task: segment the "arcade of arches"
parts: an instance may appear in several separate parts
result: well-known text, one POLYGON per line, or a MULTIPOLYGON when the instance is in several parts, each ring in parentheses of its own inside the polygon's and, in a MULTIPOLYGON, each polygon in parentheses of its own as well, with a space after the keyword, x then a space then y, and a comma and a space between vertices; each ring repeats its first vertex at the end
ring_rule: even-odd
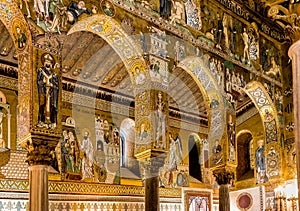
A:
POLYGON ((300 66, 299 21, 300 2, 283 0, 155 0, 86 0, 82 1, 58 0, 0 0, 0 204, 0 210, 40 211, 57 210, 144 210, 148 211, 167 210, 173 211, 248 210, 299 210, 298 180, 297 175, 300 171, 300 134, 298 128, 300 116, 300 90, 298 83, 300 66))

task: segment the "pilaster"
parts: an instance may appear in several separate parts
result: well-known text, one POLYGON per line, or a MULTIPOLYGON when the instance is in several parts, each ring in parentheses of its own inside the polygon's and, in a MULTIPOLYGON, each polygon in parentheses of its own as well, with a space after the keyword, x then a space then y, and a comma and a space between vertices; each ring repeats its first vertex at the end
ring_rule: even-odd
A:
POLYGON ((22 80, 27 80, 31 82, 27 84, 22 82, 20 83, 25 84, 21 89, 30 90, 31 94, 28 93, 29 103, 21 103, 19 107, 18 124, 18 136, 19 134, 18 144, 23 148, 27 150, 27 161, 29 165, 29 176, 30 187, 29 210, 32 211, 46 211, 49 209, 48 202, 48 169, 54 158, 54 150, 61 136, 61 73, 60 69, 61 65, 60 49, 50 49, 46 46, 41 45, 41 38, 37 38, 34 40, 33 55, 33 62, 32 67, 29 71, 30 80, 24 77, 22 80), (24 124, 29 127, 29 133, 25 128, 24 124))
POLYGON ((166 153, 169 147, 168 124, 168 95, 163 91, 154 89, 150 89, 139 93, 136 97, 136 128, 135 157, 139 160, 143 174, 145 190, 145 211, 156 211, 160 210, 159 203, 159 170, 164 164, 166 156, 166 153))

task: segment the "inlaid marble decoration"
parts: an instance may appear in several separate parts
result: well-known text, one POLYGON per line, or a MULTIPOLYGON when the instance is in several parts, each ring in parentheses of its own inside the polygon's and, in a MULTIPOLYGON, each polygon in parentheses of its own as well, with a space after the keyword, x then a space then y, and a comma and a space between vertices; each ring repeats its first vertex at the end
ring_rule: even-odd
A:
POLYGON ((259 186, 261 187, 258 187, 246 189, 235 191, 231 191, 230 194, 230 209, 233 210, 245 210, 254 211, 261 210, 265 210, 265 193, 264 186, 259 186))

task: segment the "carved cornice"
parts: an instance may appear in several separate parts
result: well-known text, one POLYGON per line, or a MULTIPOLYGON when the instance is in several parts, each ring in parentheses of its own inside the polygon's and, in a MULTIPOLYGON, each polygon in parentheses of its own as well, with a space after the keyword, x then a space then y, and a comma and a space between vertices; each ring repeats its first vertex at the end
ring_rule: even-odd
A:
POLYGON ((133 117, 134 115, 134 108, 128 107, 130 105, 122 105, 99 99, 95 98, 96 97, 86 96, 81 94, 69 92, 67 91, 63 91, 62 94, 62 100, 63 102, 86 107, 91 108, 93 108, 98 110, 111 112, 117 114, 133 117))
POLYGON ((181 120, 170 118, 171 121, 169 122, 169 126, 177 128, 181 128, 188 131, 199 132, 199 133, 208 134, 209 131, 208 127, 203 127, 198 124, 194 124, 189 122, 186 122, 181 120))
POLYGON ((184 120, 198 124, 206 126, 208 126, 208 119, 204 117, 202 117, 198 114, 189 114, 183 111, 178 111, 174 109, 170 108, 169 109, 169 116, 172 117, 184 120))

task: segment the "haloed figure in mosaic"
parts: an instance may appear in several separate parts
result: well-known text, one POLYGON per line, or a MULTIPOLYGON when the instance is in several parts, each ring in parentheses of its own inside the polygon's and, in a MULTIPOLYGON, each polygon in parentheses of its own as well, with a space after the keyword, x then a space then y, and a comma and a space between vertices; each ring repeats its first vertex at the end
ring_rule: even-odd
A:
POLYGON ((21 30, 20 26, 16 26, 16 42, 18 46, 18 48, 24 48, 26 45, 27 38, 26 36, 21 30))
POLYGON ((58 99, 59 85, 58 79, 58 75, 55 73, 53 68, 55 63, 54 57, 47 53, 41 56, 42 66, 38 70, 37 76, 38 96, 39 109, 38 118, 38 127, 55 128, 57 124, 58 99))
POLYGON ((265 149, 263 145, 264 140, 259 140, 258 143, 259 146, 258 147, 256 150, 255 156, 256 162, 257 181, 257 183, 262 183, 266 182, 266 169, 265 162, 264 149, 265 149))
POLYGON ((157 108, 158 109, 154 111, 156 130, 156 147, 165 149, 166 147, 166 116, 164 112, 164 107, 165 103, 163 101, 161 92, 159 92, 158 95, 158 100, 156 104, 157 108))
POLYGON ((87 178, 91 178, 94 176, 93 171, 94 152, 94 148, 91 140, 89 137, 89 132, 85 132, 84 135, 83 141, 82 141, 80 149, 84 152, 83 162, 82 167, 82 173, 83 179, 87 178))

